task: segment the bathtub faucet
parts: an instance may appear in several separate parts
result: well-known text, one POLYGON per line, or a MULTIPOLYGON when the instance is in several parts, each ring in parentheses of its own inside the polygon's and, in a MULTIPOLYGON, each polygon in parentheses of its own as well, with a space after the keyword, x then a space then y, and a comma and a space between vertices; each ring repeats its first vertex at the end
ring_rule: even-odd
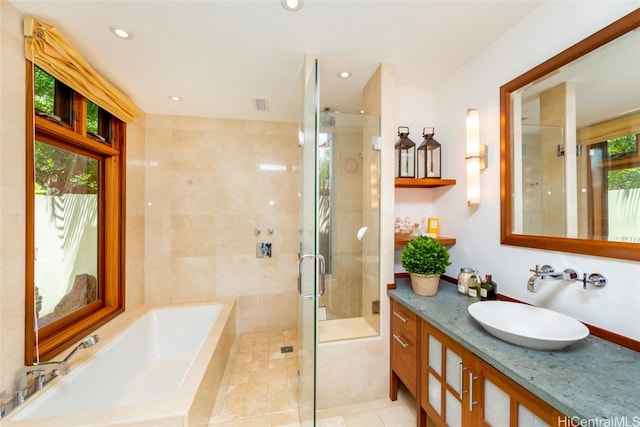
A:
POLYGON ((46 382, 46 374, 49 373, 51 377, 55 377, 68 374, 70 371, 69 361, 79 350, 93 346, 99 341, 98 335, 93 335, 86 338, 82 341, 61 361, 54 361, 40 362, 30 366, 25 366, 20 369, 16 375, 14 408, 23 403, 28 394, 27 380, 28 374, 33 373, 35 376, 34 383, 35 391, 42 389, 46 382))
POLYGON ((27 380, 28 374, 33 373, 35 376, 34 383, 36 391, 42 389, 45 383, 46 373, 50 372, 52 376, 65 375, 70 371, 68 363, 64 361, 51 361, 49 362, 42 362, 29 366, 25 366, 20 369, 16 375, 14 406, 15 407, 23 403, 28 394, 27 380))

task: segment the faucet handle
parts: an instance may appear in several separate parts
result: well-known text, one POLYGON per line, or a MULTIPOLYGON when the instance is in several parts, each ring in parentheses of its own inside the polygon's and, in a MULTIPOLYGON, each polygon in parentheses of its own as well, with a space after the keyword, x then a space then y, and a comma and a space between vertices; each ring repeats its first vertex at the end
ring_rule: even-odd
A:
POLYGON ((536 264, 535 269, 535 270, 530 269, 530 271, 537 275, 539 275, 544 276, 544 275, 553 273, 556 270, 551 265, 547 265, 547 264, 540 266, 536 264))
POLYGON ((35 376, 34 380, 35 390, 37 391, 42 389, 45 383, 45 371, 46 370, 42 369, 41 370, 37 370, 33 371, 33 372, 35 376))
POLYGON ((593 273, 588 275, 585 273, 583 277, 583 288, 586 289, 586 284, 588 283, 597 288, 602 288, 606 286, 608 282, 607 278, 605 276, 598 273, 593 273))

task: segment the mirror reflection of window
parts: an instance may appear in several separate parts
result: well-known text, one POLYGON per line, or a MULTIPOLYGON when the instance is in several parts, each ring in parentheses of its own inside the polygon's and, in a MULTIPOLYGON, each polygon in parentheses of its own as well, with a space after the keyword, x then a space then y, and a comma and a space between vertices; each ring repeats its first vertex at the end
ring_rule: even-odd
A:
POLYGON ((638 135, 626 135, 591 145, 589 150, 590 172, 590 180, 593 184, 594 189, 591 204, 592 219, 591 225, 594 238, 600 238, 604 240, 628 242, 640 242, 640 157, 638 153, 638 135))
POLYGON ((36 289, 38 329, 85 306, 98 299, 98 205, 99 165, 96 159, 40 141, 35 142, 35 169, 34 232, 36 255, 34 266, 34 277, 36 289))

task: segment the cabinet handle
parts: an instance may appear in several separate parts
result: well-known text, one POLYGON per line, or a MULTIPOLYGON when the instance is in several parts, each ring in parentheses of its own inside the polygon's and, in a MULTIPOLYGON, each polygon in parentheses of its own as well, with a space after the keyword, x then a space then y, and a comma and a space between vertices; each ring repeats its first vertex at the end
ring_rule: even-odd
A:
POLYGON ((399 342, 402 346, 404 348, 408 348, 409 344, 404 342, 398 335, 394 334, 393 335, 394 339, 399 342))
POLYGON ((400 312, 396 311, 393 311, 393 314, 397 317, 402 321, 405 323, 407 323, 409 319, 403 316, 400 312))
POLYGON ((463 388, 463 372, 469 368, 464 367, 463 363, 461 361, 459 364, 460 369, 460 373, 459 394, 459 398, 462 402, 464 393, 463 388))
POLYGON ((472 372, 469 372, 469 412, 472 412, 473 408, 473 405, 477 404, 479 402, 473 400, 473 381, 479 377, 474 377, 472 372))

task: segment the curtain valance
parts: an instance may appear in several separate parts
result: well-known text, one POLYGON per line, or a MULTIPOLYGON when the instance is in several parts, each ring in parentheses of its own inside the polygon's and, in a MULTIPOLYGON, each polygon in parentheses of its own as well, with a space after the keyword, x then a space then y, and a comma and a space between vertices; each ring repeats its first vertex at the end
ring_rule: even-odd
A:
POLYGON ((125 122, 129 122, 140 115, 140 111, 133 101, 112 84, 95 71, 55 27, 31 17, 24 17, 25 53, 26 58, 34 63, 48 73, 85 97, 125 122))

